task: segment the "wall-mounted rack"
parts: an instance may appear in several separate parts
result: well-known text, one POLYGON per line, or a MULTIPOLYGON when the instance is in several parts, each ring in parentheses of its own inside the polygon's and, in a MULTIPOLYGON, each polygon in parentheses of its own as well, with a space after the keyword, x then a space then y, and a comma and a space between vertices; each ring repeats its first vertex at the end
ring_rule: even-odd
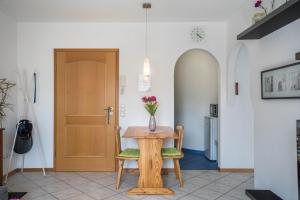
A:
POLYGON ((259 39, 279 29, 296 20, 300 18, 300 0, 289 0, 289 1, 278 8, 264 18, 257 22, 241 33, 237 36, 237 39, 240 40, 259 39))

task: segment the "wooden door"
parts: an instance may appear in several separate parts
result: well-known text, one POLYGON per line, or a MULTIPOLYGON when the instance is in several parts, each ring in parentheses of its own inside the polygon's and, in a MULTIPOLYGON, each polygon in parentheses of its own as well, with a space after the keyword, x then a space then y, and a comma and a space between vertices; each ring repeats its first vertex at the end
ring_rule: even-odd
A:
POLYGON ((114 128, 118 121, 118 50, 112 49, 105 50, 97 49, 55 49, 55 118, 56 138, 55 167, 57 171, 115 171, 115 137, 114 128), (113 108, 111 112, 106 109, 109 107, 113 108))

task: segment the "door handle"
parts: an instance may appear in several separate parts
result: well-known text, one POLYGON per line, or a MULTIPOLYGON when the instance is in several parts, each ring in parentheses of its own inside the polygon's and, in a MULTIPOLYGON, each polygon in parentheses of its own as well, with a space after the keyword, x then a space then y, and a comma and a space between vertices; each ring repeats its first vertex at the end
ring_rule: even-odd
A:
POLYGON ((112 115, 113 111, 113 107, 110 106, 103 109, 106 111, 107 120, 107 124, 110 124, 110 115, 112 115))

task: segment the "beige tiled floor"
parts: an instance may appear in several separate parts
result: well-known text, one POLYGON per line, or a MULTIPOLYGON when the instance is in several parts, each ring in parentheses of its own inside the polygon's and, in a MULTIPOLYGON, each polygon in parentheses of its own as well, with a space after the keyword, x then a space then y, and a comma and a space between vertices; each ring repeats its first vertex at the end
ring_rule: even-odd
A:
POLYGON ((22 199, 27 200, 54 200, 58 199, 77 200, 96 200, 107 199, 111 200, 144 199, 148 200, 155 199, 159 200, 160 199, 205 200, 212 200, 216 199, 221 200, 244 200, 248 199, 245 194, 245 189, 253 189, 253 174, 227 173, 221 173, 217 171, 193 170, 186 171, 183 171, 183 176, 185 181, 185 185, 182 189, 178 186, 178 182, 172 172, 168 176, 164 176, 164 183, 175 191, 175 195, 169 196, 127 196, 126 191, 137 184, 137 176, 129 174, 125 174, 123 178, 121 187, 118 191, 115 188, 116 173, 96 173, 92 172, 80 173, 48 173, 46 177, 42 177, 42 173, 29 173, 17 174, 9 178, 8 185, 9 191, 25 191, 29 193, 22 199))

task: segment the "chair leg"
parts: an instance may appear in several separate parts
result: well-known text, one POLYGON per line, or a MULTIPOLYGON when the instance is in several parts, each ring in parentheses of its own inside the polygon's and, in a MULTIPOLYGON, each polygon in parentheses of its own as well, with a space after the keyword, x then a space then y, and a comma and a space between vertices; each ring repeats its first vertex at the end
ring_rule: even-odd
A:
POLYGON ((176 176, 177 181, 179 179, 178 172, 178 167, 177 167, 175 159, 173 159, 174 168, 174 172, 176 176))
POLYGON ((177 175, 178 173, 179 184, 180 182, 180 187, 183 187, 183 181, 180 167, 179 160, 178 159, 174 159, 175 164, 178 172, 177 175))
POLYGON ((119 166, 117 180, 116 187, 117 191, 119 189, 122 175, 124 162, 126 160, 119 160, 119 166))
POLYGON ((140 169, 139 164, 139 160, 135 161, 137 162, 137 167, 138 171, 137 175, 140 176, 140 169))

